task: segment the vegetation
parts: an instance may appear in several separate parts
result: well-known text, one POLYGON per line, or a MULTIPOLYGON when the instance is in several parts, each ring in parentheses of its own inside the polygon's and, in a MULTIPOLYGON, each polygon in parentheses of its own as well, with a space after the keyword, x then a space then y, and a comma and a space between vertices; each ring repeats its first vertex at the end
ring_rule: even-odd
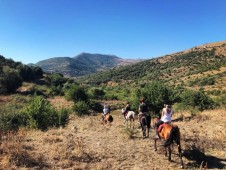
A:
MULTIPOLYGON (((66 125, 68 121, 69 111, 64 109, 57 110, 51 106, 47 99, 56 96, 63 96, 68 100, 73 102, 73 112, 79 116, 102 111, 102 106, 100 102, 103 100, 112 100, 129 101, 133 110, 138 111, 139 99, 144 97, 149 106, 150 111, 154 114, 159 114, 162 108, 165 103, 176 105, 178 109, 186 109, 202 111, 208 109, 213 109, 219 106, 225 105, 225 90, 219 87, 224 84, 226 72, 222 70, 226 65, 226 60, 224 54, 218 52, 218 48, 204 49, 194 50, 143 61, 136 64, 119 67, 75 79, 70 78, 66 78, 60 73, 44 73, 40 67, 28 66, 0 56, 0 94, 6 94, 13 93, 26 82, 32 82, 31 86, 27 87, 26 94, 32 95, 27 99, 19 99, 24 102, 19 106, 14 104, 5 106, 1 108, 1 117, 0 124, 3 131, 14 129, 15 130, 22 126, 40 129, 44 130, 50 127, 57 127, 66 125), (212 88, 207 90, 207 87, 212 88)), ((110 56, 94 55, 92 59, 86 53, 79 56, 81 63, 92 62, 94 67, 103 64, 103 59, 110 56)), ((104 63, 110 65, 118 58, 112 55, 110 60, 104 63)), ((65 58, 68 62, 72 58, 65 58)), ((59 61, 64 62, 61 57, 59 61)), ((219 48, 226 48, 223 45, 219 48)))
POLYGON ((30 67, 19 62, 14 62, 14 61, 10 59, 6 59, 2 56, 0 54, 0 94, 4 94, 11 93, 15 92, 16 89, 22 85, 22 82, 27 81, 25 82, 33 81, 37 79, 42 77, 43 75, 42 69, 39 67, 30 67))

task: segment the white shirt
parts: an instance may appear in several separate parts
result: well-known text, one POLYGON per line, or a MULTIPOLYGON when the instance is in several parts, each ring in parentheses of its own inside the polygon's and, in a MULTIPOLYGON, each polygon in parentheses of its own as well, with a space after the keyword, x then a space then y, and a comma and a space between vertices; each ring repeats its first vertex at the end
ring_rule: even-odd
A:
POLYGON ((166 109, 164 109, 163 112, 164 114, 161 119, 163 122, 171 122, 171 118, 173 113, 171 109, 168 113, 166 109))
POLYGON ((103 111, 104 115, 108 114, 109 113, 109 109, 108 108, 104 108, 103 111))

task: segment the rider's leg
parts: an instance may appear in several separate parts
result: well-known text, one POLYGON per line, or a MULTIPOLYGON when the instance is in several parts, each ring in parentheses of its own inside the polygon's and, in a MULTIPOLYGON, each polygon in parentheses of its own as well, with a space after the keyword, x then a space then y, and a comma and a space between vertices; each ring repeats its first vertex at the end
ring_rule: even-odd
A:
POLYGON ((160 125, 164 123, 162 120, 159 120, 156 124, 156 134, 155 138, 159 138, 158 129, 160 125))

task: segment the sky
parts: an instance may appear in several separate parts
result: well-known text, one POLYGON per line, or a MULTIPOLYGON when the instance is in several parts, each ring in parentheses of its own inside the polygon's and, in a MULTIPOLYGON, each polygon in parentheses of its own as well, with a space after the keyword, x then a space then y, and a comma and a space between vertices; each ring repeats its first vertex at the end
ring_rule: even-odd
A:
POLYGON ((0 54, 7 58, 22 62, 24 64, 33 63, 53 57, 73 57, 83 52, 115 55, 121 58, 128 59, 149 59, 184 50, 207 43, 222 41, 226 40, 226 0, 0 0, 0 54))

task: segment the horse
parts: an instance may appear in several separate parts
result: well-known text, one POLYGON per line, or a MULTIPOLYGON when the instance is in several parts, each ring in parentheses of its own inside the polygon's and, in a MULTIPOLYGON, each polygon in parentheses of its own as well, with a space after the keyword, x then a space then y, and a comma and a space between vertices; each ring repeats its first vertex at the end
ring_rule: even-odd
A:
POLYGON ((142 114, 144 113, 139 113, 138 116, 139 121, 142 129, 143 137, 144 138, 149 137, 149 134, 151 126, 151 117, 148 113, 148 115, 142 114), (146 134, 147 132, 147 136, 146 134))
MULTIPOLYGON (((125 116, 124 123, 124 124, 129 121, 130 121, 130 126, 133 121, 134 124, 135 116, 135 112, 133 111, 128 111, 125 116)), ((125 110, 126 109, 122 109, 122 114, 124 114, 125 110)))
MULTIPOLYGON (((165 149, 165 156, 167 156, 167 148, 168 150, 169 155, 168 156, 168 160, 171 161, 171 155, 172 151, 171 146, 173 146, 174 142, 177 144, 181 168, 183 168, 183 164, 181 148, 180 139, 180 131, 178 126, 177 125, 173 125, 168 123, 161 124, 158 130, 158 134, 160 138, 160 139, 164 139, 165 141, 164 145, 165 149), (161 128, 161 132, 160 130, 161 128)), ((156 124, 159 120, 160 119, 156 118, 154 120, 154 126, 157 131, 157 128, 156 124)), ((153 139, 155 140, 154 145, 155 151, 157 151, 157 148, 156 143, 158 139, 158 138, 153 139)))
MULTIPOLYGON (((113 121, 113 116, 110 114, 106 114, 104 118, 103 120, 102 118, 103 122, 102 120, 103 125, 106 124, 110 126, 111 126, 111 124, 113 121)), ((103 119, 103 115, 101 115, 102 117, 103 119)))

